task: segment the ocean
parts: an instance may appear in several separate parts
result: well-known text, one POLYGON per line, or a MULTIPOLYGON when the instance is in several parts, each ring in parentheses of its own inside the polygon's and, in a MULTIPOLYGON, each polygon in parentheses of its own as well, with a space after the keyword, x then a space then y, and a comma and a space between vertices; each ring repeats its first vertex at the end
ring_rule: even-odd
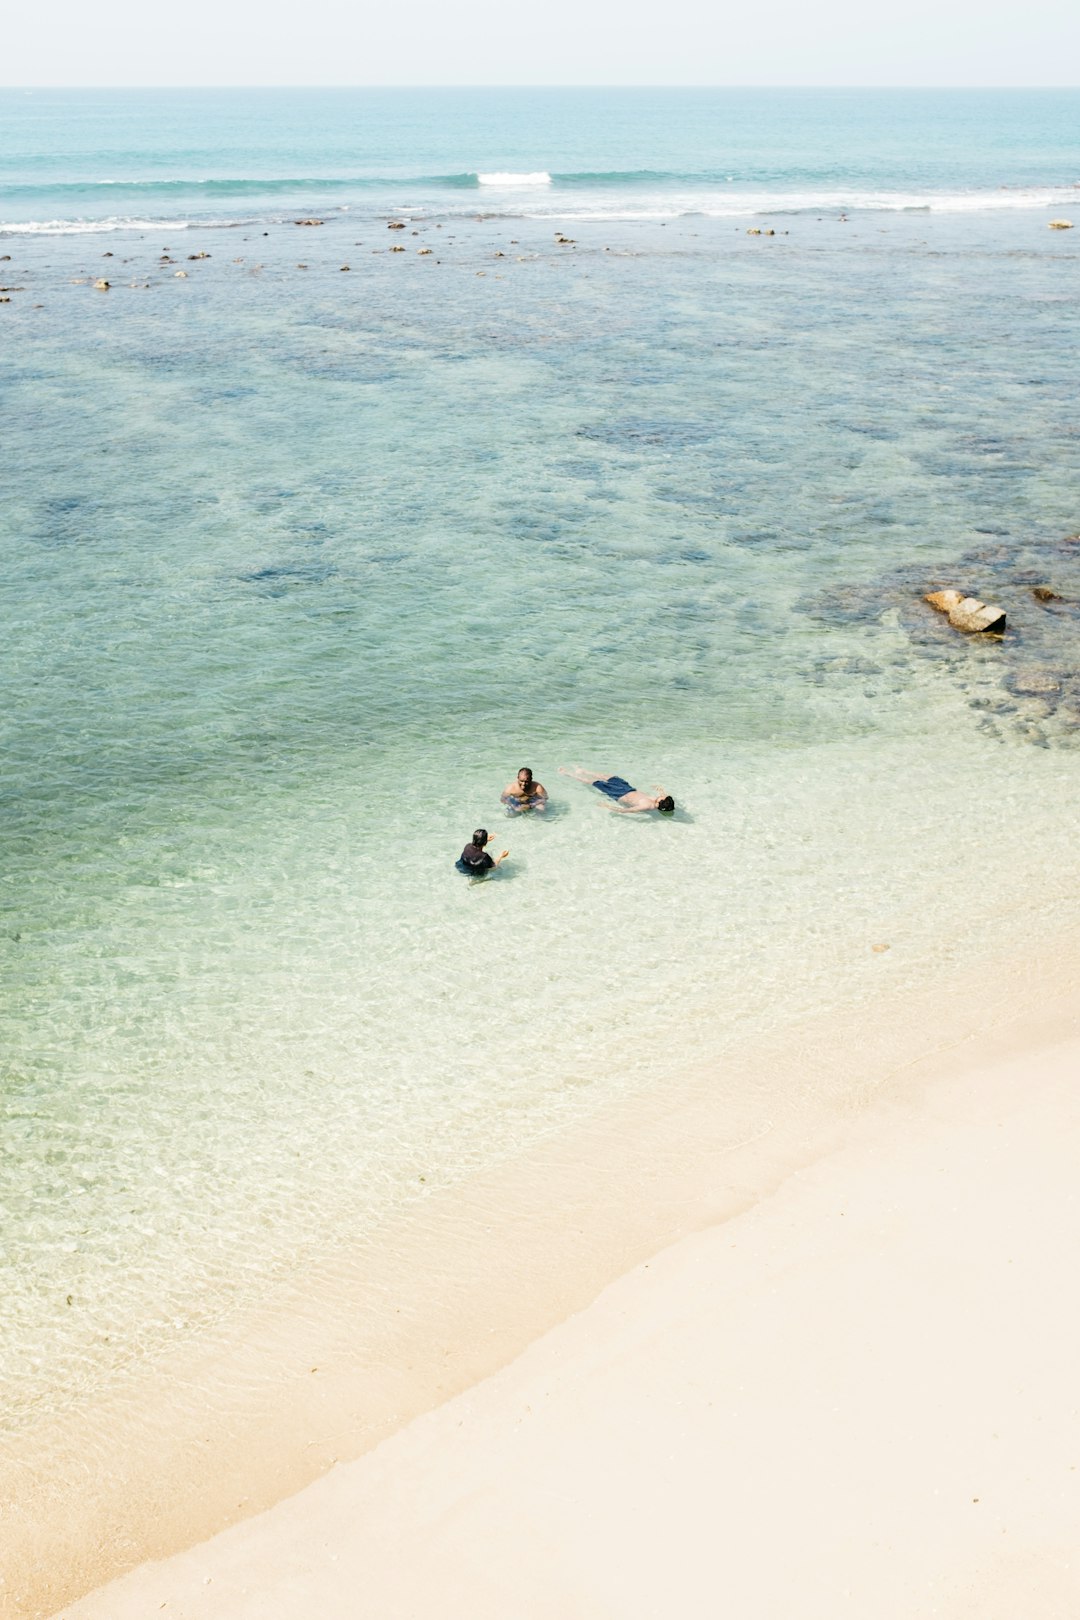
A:
POLYGON ((388 1217, 681 1072, 711 1066, 723 1102, 726 1057, 821 1011, 850 1015, 1067 932, 1080 894, 1080 468, 1078 232, 1047 227, 1080 215, 1080 92, 778 91, 44 91, 0 93, 3 686, 0 1157, 3 1423, 10 1434, 81 1409, 335 1251, 378 1241, 388 1217), (674 818, 621 818, 557 768, 581 763, 675 795, 674 818), (920 599, 951 584, 1006 607, 1005 638, 962 638, 920 599), (470 886, 452 864, 478 824, 512 852, 496 880, 470 886), (550 790, 549 816, 504 820, 499 791, 525 763, 550 790))

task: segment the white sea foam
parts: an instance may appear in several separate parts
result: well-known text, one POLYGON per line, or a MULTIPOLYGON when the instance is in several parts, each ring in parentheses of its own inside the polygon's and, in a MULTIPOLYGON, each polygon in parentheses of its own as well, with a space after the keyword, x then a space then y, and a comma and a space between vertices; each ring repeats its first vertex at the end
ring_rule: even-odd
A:
POLYGON ((501 172, 477 173, 478 184, 501 187, 535 187, 551 184, 551 175, 545 171, 523 173, 519 172, 501 172))
POLYGON ((1054 188, 946 193, 916 192, 783 192, 757 191, 719 195, 715 191, 665 194, 644 189, 609 201, 594 193, 583 193, 578 201, 569 204, 564 195, 539 205, 535 201, 514 211, 523 217, 571 221, 627 221, 668 220, 690 215, 736 219, 780 215, 882 213, 972 214, 984 212, 1031 211, 1077 206, 1078 191, 1074 188, 1054 188))
POLYGON ((0 221, 0 236, 23 235, 77 235, 121 231, 171 230, 176 231, 189 229, 189 221, 176 219, 162 220, 122 217, 111 217, 98 220, 71 220, 57 219, 45 221, 0 221))

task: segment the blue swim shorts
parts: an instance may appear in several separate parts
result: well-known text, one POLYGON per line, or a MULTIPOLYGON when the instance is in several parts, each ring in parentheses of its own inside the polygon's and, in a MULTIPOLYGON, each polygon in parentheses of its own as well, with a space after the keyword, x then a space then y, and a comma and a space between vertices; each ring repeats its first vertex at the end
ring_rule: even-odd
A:
POLYGON ((596 779, 593 784, 601 793, 615 800, 619 799, 625 795, 635 791, 629 783, 620 777, 614 776, 606 779, 596 779))

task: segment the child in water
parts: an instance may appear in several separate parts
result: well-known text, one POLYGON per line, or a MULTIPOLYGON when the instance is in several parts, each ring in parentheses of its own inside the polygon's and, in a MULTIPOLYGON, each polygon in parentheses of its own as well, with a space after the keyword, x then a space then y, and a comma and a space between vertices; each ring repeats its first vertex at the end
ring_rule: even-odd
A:
POLYGON ((489 835, 486 829, 481 828, 474 830, 471 843, 466 846, 455 864, 456 871, 474 878, 481 878, 493 871, 509 854, 509 850, 503 850, 497 858, 493 858, 486 850, 485 846, 489 841, 489 835))

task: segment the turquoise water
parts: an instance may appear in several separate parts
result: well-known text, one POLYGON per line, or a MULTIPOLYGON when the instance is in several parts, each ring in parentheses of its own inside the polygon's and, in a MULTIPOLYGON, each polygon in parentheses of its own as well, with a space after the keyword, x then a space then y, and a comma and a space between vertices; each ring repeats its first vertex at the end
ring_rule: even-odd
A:
POLYGON ((0 225, 71 230, 102 222, 274 218, 284 210, 348 208, 366 217, 388 206, 422 206, 448 213, 665 217, 694 211, 722 217, 779 208, 797 211, 829 206, 956 211, 970 208, 1051 206, 1068 201, 1080 179, 1080 105, 1076 91, 517 90, 273 90, 255 91, 0 91, 0 225))
POLYGON ((1076 232, 1046 230, 1077 193, 1076 94, 659 93, 4 93, 0 100, 4 416, 2 864, 4 1403, 13 1424, 78 1400, 335 1244, 374 1241, 385 1213, 684 1065, 712 1061, 814 1008, 853 1008, 1049 934, 1075 913, 1080 666, 1076 232), (681 810, 670 825, 615 817, 556 768, 579 761, 673 791, 681 810), (920 604, 924 589, 956 582, 1006 605, 1005 642, 963 642, 920 604), (469 887, 451 865, 477 823, 513 851, 497 881, 469 887), (549 821, 501 821, 499 790, 527 762, 552 793, 549 821), (973 924, 971 876, 995 903, 973 924))

